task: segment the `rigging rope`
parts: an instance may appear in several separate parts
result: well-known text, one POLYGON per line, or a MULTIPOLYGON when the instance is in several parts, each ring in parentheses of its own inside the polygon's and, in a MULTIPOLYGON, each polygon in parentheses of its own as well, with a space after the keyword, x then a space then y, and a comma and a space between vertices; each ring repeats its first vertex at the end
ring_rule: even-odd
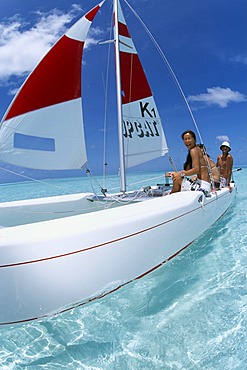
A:
POLYGON ((102 194, 105 195, 106 195, 107 189, 102 187, 95 177, 92 174, 90 170, 86 167, 86 173, 88 177, 92 190, 96 197, 96 193, 97 194, 94 188, 94 186, 92 180, 94 180, 96 184, 100 189, 102 194))
MULTIPOLYGON (((104 120, 103 139, 103 174, 104 188, 106 188, 106 169, 107 163, 106 154, 107 138, 106 134, 107 130, 108 104, 109 84, 110 58, 111 45, 111 41, 107 42, 99 42, 98 45, 108 43, 107 62, 106 77, 104 80, 104 75, 102 65, 101 67, 102 81, 104 92, 104 120)), ((112 28, 113 21, 113 17, 111 21, 110 34, 110 41, 112 37, 112 32, 113 26, 112 28)), ((99 52, 99 59, 101 62, 101 56, 99 52)), ((100 50, 99 47, 98 50, 100 50)))
MULTIPOLYGON (((97 43, 99 44, 97 45, 108 44, 107 58, 106 69, 106 76, 104 77, 103 69, 102 67, 103 63, 101 63, 101 69, 102 79, 104 94, 104 117, 103 134, 104 132, 103 141, 103 183, 104 188, 107 188, 106 183, 106 172, 108 163, 107 158, 107 124, 109 120, 109 107, 108 109, 109 95, 110 90, 109 87, 110 76, 111 50, 112 50, 111 45, 114 44, 113 29, 114 18, 112 16, 111 19, 111 25, 109 29, 109 39, 105 41, 101 41, 97 43)), ((101 62, 101 55, 99 52, 99 59, 101 62)))
MULTIPOLYGON (((167 58, 156 40, 144 22, 128 2, 129 1, 125 0, 124 1, 141 24, 153 43, 161 57, 168 69, 184 101, 194 125, 201 143, 203 144, 203 140, 201 135, 199 129, 192 111, 187 99, 175 73, 170 64, 167 58)), ((213 184, 212 178, 213 180, 210 164, 208 159, 206 159, 206 164, 208 168, 209 176, 213 184)), ((173 168, 176 172, 176 168, 171 157, 169 157, 169 160, 173 168)))
POLYGON ((160 55, 162 59, 165 63, 171 75, 174 80, 183 99, 186 105, 197 132, 201 142, 203 143, 203 141, 197 124, 194 116, 181 86, 177 78, 175 73, 172 68, 167 58, 156 40, 150 31, 141 18, 126 0, 123 1, 128 5, 128 6, 139 21, 150 38, 160 55))
POLYGON ((7 172, 14 175, 27 179, 27 180, 35 182, 45 184, 43 185, 48 185, 52 187, 61 189, 61 186, 55 185, 50 183, 43 180, 36 179, 32 177, 22 174, 19 173, 5 168, 4 167, 0 167, 0 170, 4 170, 2 171, 7 172))

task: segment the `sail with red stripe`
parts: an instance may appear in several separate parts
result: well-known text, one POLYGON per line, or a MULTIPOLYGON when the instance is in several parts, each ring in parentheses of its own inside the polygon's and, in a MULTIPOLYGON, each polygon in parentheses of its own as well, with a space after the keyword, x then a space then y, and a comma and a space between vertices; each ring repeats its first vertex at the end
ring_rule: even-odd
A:
MULTIPOLYGON (((124 147, 125 168, 131 167, 165 155, 168 151, 167 145, 161 121, 154 98, 138 55, 128 29, 126 23, 119 1, 117 1, 118 5, 118 24, 119 40, 120 62, 121 86, 123 125, 124 147)), ((115 29, 115 38, 117 36, 115 29)))
POLYGON ((6 113, 1 123, 0 136, 1 147, 0 154, 0 160, 11 164, 29 168, 54 170, 73 169, 79 169, 87 162, 87 156, 85 146, 82 110, 82 100, 81 85, 82 81, 81 70, 83 50, 88 31, 94 17, 104 2, 102 1, 73 25, 58 41, 45 56, 26 80, 20 89, 6 113))

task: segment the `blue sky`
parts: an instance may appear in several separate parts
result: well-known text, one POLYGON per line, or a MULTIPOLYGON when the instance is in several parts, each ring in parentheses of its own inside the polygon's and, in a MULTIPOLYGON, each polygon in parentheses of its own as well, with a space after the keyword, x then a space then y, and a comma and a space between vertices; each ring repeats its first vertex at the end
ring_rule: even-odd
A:
MULTIPOLYGON (((130 4, 144 21, 165 54, 177 77, 190 104, 203 140, 212 159, 216 160, 221 142, 225 140, 230 141, 235 165, 239 166, 247 163, 247 33, 246 23, 247 5, 246 0, 187 0, 129 0, 130 4)), ((97 4, 97 0, 83 0, 79 1, 57 0, 42 1, 38 0, 0 0, 0 117, 2 117, 18 88, 43 55, 70 25, 87 11, 97 4)), ((195 129, 175 84, 156 50, 138 22, 127 7, 123 4, 128 25, 146 72, 162 118, 171 155, 178 169, 181 169, 187 153, 180 136, 185 129, 195 129)), ((85 131, 89 144, 88 152, 89 166, 94 173, 100 173, 103 160, 102 156, 103 120, 103 98, 98 96, 103 90, 101 79, 102 66, 98 66, 105 53, 96 43, 107 38, 103 26, 110 26, 109 11, 111 2, 108 0, 95 20, 95 26, 91 32, 85 60, 84 70, 88 75, 84 78, 85 131), (107 14, 105 19, 104 8, 107 14)), ((149 171, 169 169, 169 161, 163 158, 152 162, 143 167, 149 171)), ((117 173, 117 156, 109 151, 107 160, 111 172, 117 173)), ((109 132, 112 131, 111 150, 115 149, 115 117, 110 118, 109 132)), ((0 171, 0 181, 7 176, 0 171)), ((110 110, 115 113, 115 109, 110 106, 110 110)))

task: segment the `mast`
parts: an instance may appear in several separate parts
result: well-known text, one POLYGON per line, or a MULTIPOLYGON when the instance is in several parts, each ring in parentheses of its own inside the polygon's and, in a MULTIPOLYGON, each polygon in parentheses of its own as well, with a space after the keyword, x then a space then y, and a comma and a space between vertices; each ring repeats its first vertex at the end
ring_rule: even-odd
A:
POLYGON ((121 86, 120 63, 120 57, 119 38, 119 34, 118 11, 118 0, 114 0, 115 30, 115 38, 116 70, 116 74, 117 96, 117 104, 118 126, 118 132, 119 150, 120 172, 120 191, 124 193, 126 192, 126 179, 125 166, 124 151, 123 128, 123 122, 122 105, 121 86))

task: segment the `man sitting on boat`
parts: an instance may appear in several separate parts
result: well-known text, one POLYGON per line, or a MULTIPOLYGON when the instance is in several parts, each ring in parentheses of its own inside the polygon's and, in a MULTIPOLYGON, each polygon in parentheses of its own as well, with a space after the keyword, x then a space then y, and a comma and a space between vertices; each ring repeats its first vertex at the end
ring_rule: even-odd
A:
POLYGON ((218 156, 216 166, 219 168, 220 172, 220 187, 223 188, 229 186, 231 181, 232 173, 233 161, 233 157, 229 153, 231 150, 230 144, 225 141, 221 144, 220 148, 222 152, 222 154, 218 156))
POLYGON ((208 167, 203 156, 202 151, 198 147, 196 143, 196 136, 194 132, 190 130, 186 130, 188 131, 183 132, 181 136, 183 140, 184 144, 189 150, 186 160, 184 164, 184 170, 176 172, 169 172, 164 175, 172 178, 173 182, 173 187, 170 194, 181 191, 194 190, 200 190, 204 192, 206 196, 210 194, 211 188, 210 179, 208 171, 208 167), (188 178, 190 176, 194 176, 198 176, 196 182, 193 181, 188 178))

